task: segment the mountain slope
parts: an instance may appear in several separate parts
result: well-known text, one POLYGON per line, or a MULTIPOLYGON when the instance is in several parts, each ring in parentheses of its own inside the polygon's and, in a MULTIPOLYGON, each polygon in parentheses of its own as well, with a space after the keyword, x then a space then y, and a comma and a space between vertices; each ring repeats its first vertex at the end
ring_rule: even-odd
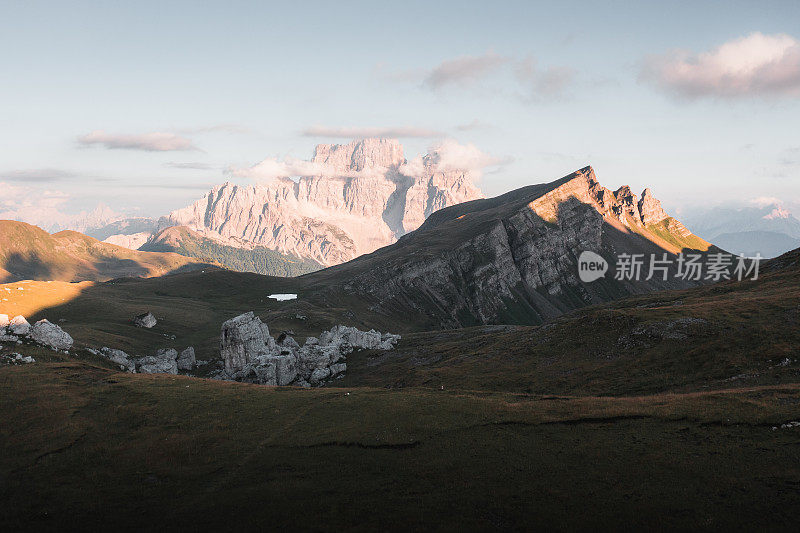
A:
POLYGON ((318 170, 318 174, 300 177, 298 181, 287 178, 277 178, 265 184, 243 187, 228 183, 215 188, 193 205, 173 212, 160 221, 160 227, 182 225, 220 242, 234 246, 261 245, 285 254, 310 259, 327 266, 341 263, 394 242, 400 236, 415 229, 435 210, 482 196, 468 171, 442 167, 436 153, 429 154, 416 163, 412 173, 403 156, 403 148, 396 139, 365 139, 344 145, 318 145, 309 166, 318 170))
POLYGON ((205 237, 184 226, 173 226, 163 230, 155 235, 139 248, 143 251, 158 252, 173 252, 203 261, 216 263, 228 269, 243 272, 252 272, 265 275, 288 277, 300 275, 323 268, 320 264, 314 261, 280 253, 262 246, 254 246, 243 248, 226 245, 205 237))
POLYGON ((642 270, 646 276, 650 254, 673 258, 681 251, 707 252, 711 246, 666 214, 647 189, 640 200, 627 186, 613 192, 600 186, 590 166, 554 182, 526 187, 491 199, 467 202, 433 213, 418 230, 400 239, 397 243, 347 263, 303 277, 312 293, 328 295, 329 299, 350 295, 365 299, 373 313, 417 317, 424 328, 458 327, 496 323, 537 324, 570 310, 638 293, 699 285, 696 281, 677 279, 674 264, 667 279, 613 280, 616 255, 624 253, 646 255, 642 270), (609 263, 611 274, 590 284, 578 280, 578 258, 582 251, 594 251, 609 263))
POLYGON ((35 226, 13 221, 0 221, 0 281, 5 283, 24 279, 72 281, 100 281, 126 276, 143 277, 158 276, 173 272, 203 268, 210 265, 177 254, 140 252, 101 242, 79 233, 67 230, 52 235, 35 226))

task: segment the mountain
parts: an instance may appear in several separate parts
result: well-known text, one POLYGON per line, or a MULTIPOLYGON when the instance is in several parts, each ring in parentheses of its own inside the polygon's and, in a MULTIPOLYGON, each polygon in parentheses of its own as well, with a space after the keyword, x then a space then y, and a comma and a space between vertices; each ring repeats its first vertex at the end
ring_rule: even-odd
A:
POLYGON ((791 212, 778 203, 770 203, 762 206, 749 206, 743 207, 719 206, 687 213, 685 220, 688 227, 732 253, 754 256, 758 253, 767 258, 775 257, 800 245, 800 220, 794 217, 791 212))
POLYGON ((322 265, 310 259, 305 259, 290 255, 283 254, 262 246, 237 247, 226 245, 203 236, 184 226, 173 226, 165 229, 150 238, 138 248, 143 251, 158 252, 173 252, 203 261, 216 263, 231 270, 286 277, 297 276, 320 269, 322 265))
POLYGON ((476 200, 449 207, 432 214, 419 229, 399 239, 397 243, 346 263, 304 277, 305 287, 314 301, 361 297, 372 314, 409 317, 420 329, 461 327, 482 324, 507 323, 536 324, 574 309, 652 290, 687 288, 702 282, 677 278, 675 264, 670 267, 668 279, 645 280, 651 254, 672 258, 681 251, 708 252, 710 244, 690 232, 682 223, 667 215, 648 189, 638 198, 626 185, 612 192, 599 184, 591 167, 586 167, 553 183, 529 186, 491 199, 476 200), (578 279, 578 259, 583 250, 599 254, 609 265, 610 274, 588 284, 578 279), (618 254, 645 254, 641 280, 614 280, 618 254))
POLYGON ((130 218, 123 218, 101 225, 89 227, 82 233, 99 240, 104 241, 110 238, 117 238, 120 236, 129 236, 141 234, 152 234, 156 229, 158 225, 158 221, 154 219, 145 217, 134 217, 130 218))
POLYGON ((142 277, 159 276, 173 272, 204 268, 211 265, 176 254, 140 252, 105 243, 74 231, 67 230, 52 235, 35 226, 15 221, 0 221, 0 284, 21 280, 101 281, 121 277, 142 277))
POLYGON ((310 166, 318 170, 318 175, 300 177, 297 181, 287 178, 277 178, 263 185, 240 186, 229 183, 216 187, 195 204, 171 213, 160 222, 160 227, 185 226, 209 238, 237 247, 252 245, 264 246, 280 253, 310 259, 327 266, 341 263, 395 242, 399 237, 419 227, 426 218, 438 209, 482 197, 469 172, 440 165, 439 153, 431 153, 417 161, 413 173, 409 169, 400 143, 393 139, 364 139, 344 145, 317 145, 310 166))

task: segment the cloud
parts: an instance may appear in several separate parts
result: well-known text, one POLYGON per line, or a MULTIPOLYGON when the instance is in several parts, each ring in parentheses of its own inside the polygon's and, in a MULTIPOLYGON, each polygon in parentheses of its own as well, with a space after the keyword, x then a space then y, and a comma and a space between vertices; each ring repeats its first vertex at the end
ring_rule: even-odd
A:
POLYGON ((78 143, 85 145, 91 145, 98 144, 103 146, 107 149, 124 149, 148 151, 182 151, 197 150, 191 140, 173 133, 163 132, 154 132, 136 135, 122 134, 109 134, 102 130, 97 130, 88 134, 78 137, 78 143))
POLYGON ((757 207, 762 208, 769 206, 776 205, 780 205, 783 203, 782 200, 776 197, 772 197, 762 196, 750 200, 749 203, 757 207))
POLYGON ((439 89, 447 85, 473 83, 488 76, 509 62, 509 58, 489 52, 480 56, 464 56, 444 61, 428 72, 422 82, 425 86, 433 90, 439 89))
POLYGON ((72 178, 76 176, 72 172, 56 169, 46 169, 31 169, 0 172, 0 179, 17 182, 52 182, 72 178))
MULTIPOLYGON (((471 143, 463 145, 452 139, 447 139, 432 146, 426 156, 418 155, 398 168, 399 173, 409 177, 422 177, 429 174, 434 169, 443 171, 458 170, 468 171, 477 179, 487 167, 498 166, 506 163, 510 160, 495 157, 484 153, 471 143)), ((291 178, 300 176, 359 177, 373 177, 385 175, 388 169, 380 167, 368 168, 360 171, 344 170, 327 164, 288 157, 284 159, 274 158, 267 158, 250 167, 229 167, 226 172, 235 177, 250 179, 259 182, 265 182, 278 178, 291 178)))
POLYGON ((678 96, 691 99, 707 97, 732 98, 788 96, 800 96, 800 42, 786 34, 766 35, 756 32, 747 36, 727 42, 707 52, 698 53, 682 50, 673 51, 666 54, 646 57, 640 70, 640 79, 678 96))
POLYGON ((468 131, 484 129, 489 129, 493 127, 489 124, 485 123, 476 119, 475 119, 468 123, 455 126, 456 131, 468 131))
POLYGON ((204 126, 193 128, 186 128, 175 130, 176 132, 190 135, 197 134, 212 133, 219 132, 235 134, 247 134, 252 131, 248 128, 239 124, 229 123, 223 123, 214 125, 204 126))
POLYGON ((412 138, 424 138, 443 137, 443 132, 430 129, 415 127, 387 127, 383 128, 357 127, 328 127, 316 125, 302 131, 302 135, 308 137, 341 138, 412 138))
POLYGON ((230 167, 226 170, 233 176, 237 177, 251 179, 258 182, 266 182, 278 178, 288 178, 302 176, 330 176, 353 177, 370 177, 383 174, 386 170, 382 168, 371 168, 360 171, 342 170, 329 165, 288 157, 282 160, 275 158, 267 158, 249 168, 230 167))
POLYGON ((515 64, 515 74, 517 79, 523 87, 523 100, 536 100, 555 99, 563 96, 574 81, 575 71, 571 68, 560 66, 550 66, 542 70, 537 68, 535 60, 530 56, 515 64))
POLYGON ((195 162, 167 162, 163 165, 170 168, 181 169, 204 170, 211 170, 215 167, 207 163, 195 162))
POLYGON ((401 174, 411 177, 422 177, 428 174, 430 168, 435 166, 436 170, 445 171, 467 171, 476 179, 480 177, 486 168, 507 163, 508 159, 498 158, 485 153, 472 144, 461 144, 452 139, 447 139, 429 148, 429 154, 425 157, 418 155, 399 168, 401 174))

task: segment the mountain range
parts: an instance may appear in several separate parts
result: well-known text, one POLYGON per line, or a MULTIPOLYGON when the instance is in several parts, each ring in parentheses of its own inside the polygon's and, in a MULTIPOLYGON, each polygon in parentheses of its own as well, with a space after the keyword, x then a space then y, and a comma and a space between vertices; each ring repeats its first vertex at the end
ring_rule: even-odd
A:
POLYGON ((684 222, 692 229, 724 249, 738 255, 753 256, 759 254, 763 257, 772 258, 800 246, 800 221, 785 207, 777 202, 770 202, 760 206, 717 206, 700 210, 689 211, 684 218, 684 222))

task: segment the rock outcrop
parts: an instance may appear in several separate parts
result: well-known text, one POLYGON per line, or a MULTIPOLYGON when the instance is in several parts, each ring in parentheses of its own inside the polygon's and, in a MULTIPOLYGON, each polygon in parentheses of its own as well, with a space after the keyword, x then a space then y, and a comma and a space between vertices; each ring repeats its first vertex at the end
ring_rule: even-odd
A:
POLYGON ((19 315, 12 318, 9 323, 8 329, 11 334, 21 336, 25 336, 29 335, 31 326, 24 316, 19 315))
POLYGON ((174 374, 178 374, 178 366, 177 362, 178 354, 177 350, 173 349, 158 349, 155 355, 142 357, 134 359, 137 373, 154 374, 159 373, 174 374))
POLYGON ((49 347, 54 350, 67 350, 72 347, 73 343, 72 337, 57 325, 52 323, 45 319, 42 319, 34 324, 30 331, 30 338, 39 344, 49 347))
POLYGON ((399 239, 398 243, 334 268, 305 276, 304 287, 313 302, 319 304, 345 297, 358 297, 370 311, 387 317, 402 316, 415 321, 418 328, 450 328, 503 323, 538 324, 573 309, 639 293, 696 286, 698 282, 678 277, 674 259, 683 250, 707 251, 711 245, 690 233, 680 222, 666 215, 648 190, 640 199, 626 186, 613 191, 601 186, 590 166, 554 182, 526 187, 494 198, 463 203, 434 212, 419 229, 399 239), (577 261, 583 251, 591 251, 608 262, 608 275, 589 284, 580 280, 577 261), (616 279, 619 254, 639 254, 644 262, 637 279, 616 279), (648 277, 650 254, 660 259, 665 252, 673 261, 668 278, 648 277))
POLYGON ((128 354, 121 350, 104 347, 102 347, 99 353, 111 361, 119 365, 120 369, 134 374, 136 371, 135 363, 133 362, 128 354))
POLYGON ((193 205, 173 212, 160 222, 160 229, 170 226, 185 226, 205 236, 230 245, 242 247, 261 245, 285 254, 311 259, 325 266, 338 264, 392 243, 401 236, 417 228, 432 213, 440 208, 483 197, 467 171, 440 168, 438 154, 428 154, 413 173, 406 170, 403 149, 398 141, 387 139, 366 139, 343 145, 318 145, 310 163, 321 174, 301 177, 297 181, 282 177, 266 184, 244 187, 228 183, 214 188, 204 197, 193 205))
POLYGON ((148 312, 134 317, 133 322, 135 326, 143 328, 153 328, 157 323, 157 319, 152 313, 148 312))
POLYGON ((281 334, 279 343, 270 336, 268 327, 251 311, 226 321, 222 326, 220 344, 220 353, 224 362, 223 378, 269 385, 296 385, 300 386, 319 385, 345 372, 346 368, 345 357, 355 349, 392 349, 400 339, 400 335, 382 334, 373 330, 366 332, 351 327, 337 326, 317 337, 309 337, 301 347, 291 335, 281 334))
POLYGON ((190 346, 185 349, 186 350, 181 351, 176 361, 178 369, 187 371, 191 370, 195 367, 196 363, 196 358, 194 348, 190 346))

